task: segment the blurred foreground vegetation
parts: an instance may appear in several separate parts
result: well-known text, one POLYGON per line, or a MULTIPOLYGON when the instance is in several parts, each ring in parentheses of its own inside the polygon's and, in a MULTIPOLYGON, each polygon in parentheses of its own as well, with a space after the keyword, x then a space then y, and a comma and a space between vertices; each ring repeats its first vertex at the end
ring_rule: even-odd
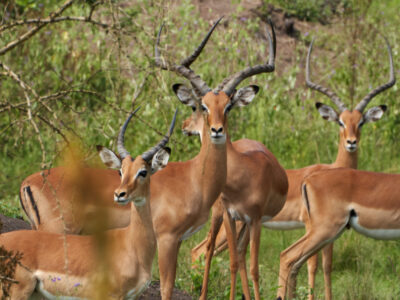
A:
MULTIPOLYGON (((128 130, 126 143, 132 154, 139 154, 159 139, 159 133, 164 132, 175 108, 179 106, 178 125, 192 110, 179 104, 171 88, 172 83, 186 81, 173 74, 154 67, 153 55, 156 31, 164 20, 166 27, 161 42, 162 54, 170 61, 178 62, 197 46, 212 23, 204 18, 192 1, 171 2, 167 1, 76 1, 61 14, 77 18, 48 24, 29 39, 11 50, 1 53, 9 43, 35 27, 36 23, 6 27, 18 20, 45 18, 63 4, 53 0, 33 1, 2 1, 0 7, 0 212, 12 216, 21 215, 18 202, 18 191, 21 181, 31 173, 60 164, 60 153, 72 138, 81 140, 88 164, 100 165, 94 146, 98 144, 113 148, 120 125, 133 106, 141 105, 139 117, 128 130), (19 81, 10 76, 11 71, 18 75, 19 81)), ((232 1, 234 9, 226 15, 192 68, 213 88, 224 78, 243 68, 266 60, 268 53, 265 37, 265 17, 270 14, 269 3, 282 8, 294 17, 300 29, 296 40, 278 30, 276 73, 257 75, 241 85, 258 84, 262 89, 252 104, 241 110, 231 110, 229 129, 233 141, 245 137, 261 141, 272 151, 285 168, 297 168, 321 162, 328 163, 334 161, 337 151, 338 125, 322 120, 313 105, 317 100, 333 106, 328 97, 309 91, 304 84, 305 55, 312 37, 317 37, 312 59, 312 79, 336 92, 350 108, 372 89, 388 80, 389 68, 386 47, 381 34, 385 35, 392 46, 396 75, 400 76, 399 0, 377 1, 300 1, 272 0, 257 9, 261 13, 248 15, 245 6, 238 1, 232 1), (290 45, 294 48, 291 54, 284 50, 290 45), (333 4, 328 7, 321 2, 333 4)), ((375 241, 346 232, 335 246, 333 282, 333 295, 338 299, 400 299, 399 243, 375 241)), ((370 105, 388 104, 389 110, 380 122, 366 125, 363 130, 359 160, 359 169, 396 173, 400 172, 400 108, 397 85, 375 98, 370 105)), ((260 260, 262 296, 273 299, 277 286, 279 253, 302 235, 302 231, 274 232, 263 230, 260 260)), ((182 245, 176 284, 196 296, 199 291, 199 271, 190 271, 189 249, 205 236, 206 229, 182 245)), ((229 281, 228 255, 224 254, 214 260, 209 298, 220 299, 227 297, 229 281)), ((187 138, 177 130, 170 145, 172 149, 171 161, 186 160, 194 156, 200 147, 197 138, 187 138)), ((318 276, 316 296, 323 298, 322 276, 318 276)), ((297 285, 306 287, 305 267, 297 285)), ((216 20, 221 14, 213 11, 216 20)))

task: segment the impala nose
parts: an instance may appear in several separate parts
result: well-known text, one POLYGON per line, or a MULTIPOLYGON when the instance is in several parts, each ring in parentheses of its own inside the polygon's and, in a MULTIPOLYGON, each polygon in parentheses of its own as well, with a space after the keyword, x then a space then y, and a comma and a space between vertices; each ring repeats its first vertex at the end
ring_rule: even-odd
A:
POLYGON ((219 134, 223 132, 223 127, 221 126, 217 128, 213 127, 211 129, 212 132, 218 135, 219 134))
POLYGON ((352 145, 356 145, 357 141, 355 140, 349 140, 348 138, 347 143, 347 144, 352 145))
POLYGON ((356 151, 357 149, 357 140, 355 139, 347 139, 346 142, 346 147, 347 151, 352 152, 356 151))
POLYGON ((115 197, 117 198, 121 198, 125 196, 126 194, 126 192, 121 192, 119 193, 115 192, 115 197))

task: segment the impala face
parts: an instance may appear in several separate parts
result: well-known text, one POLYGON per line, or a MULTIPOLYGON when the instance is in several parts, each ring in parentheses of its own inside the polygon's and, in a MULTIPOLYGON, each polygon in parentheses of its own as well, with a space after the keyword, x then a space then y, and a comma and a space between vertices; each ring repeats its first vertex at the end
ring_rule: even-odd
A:
POLYGON ((370 109, 364 114, 357 110, 350 111, 346 110, 339 114, 331 107, 327 105, 317 102, 316 106, 320 114, 325 120, 337 122, 340 127, 340 139, 344 147, 347 151, 351 153, 357 150, 360 139, 362 126, 366 123, 378 121, 382 116, 385 111, 388 108, 384 105, 377 106, 370 109))
POLYGON ((112 151, 104 147, 99 147, 98 151, 102 160, 108 167, 118 169, 121 177, 121 183, 114 193, 114 201, 121 205, 125 205, 132 201, 135 206, 139 207, 144 205, 148 196, 148 193, 150 181, 150 176, 160 169, 164 168, 167 165, 170 153, 170 148, 162 148, 155 154, 151 162, 151 165, 140 156, 133 158, 129 155, 122 160, 112 151))
POLYGON ((114 201, 119 204, 124 205, 131 201, 137 206, 143 206, 146 202, 146 193, 150 180, 150 167, 140 156, 135 158, 134 160, 129 156, 123 159, 122 164, 120 169, 121 183, 119 187, 115 190, 114 195, 114 201))
POLYGON ((236 106, 244 106, 249 104, 257 93, 259 89, 257 86, 252 85, 241 89, 237 91, 230 97, 223 92, 224 91, 216 92, 209 91, 201 100, 197 100, 193 92, 188 88, 180 84, 175 84, 173 88, 179 99, 182 103, 191 107, 193 112, 191 116, 183 122, 182 131, 188 135, 195 135, 199 134, 202 139, 203 124, 206 124, 211 140, 212 144, 225 144, 226 138, 227 115, 232 108, 236 106))
POLYGON ((189 136, 196 135, 200 135, 201 140, 202 138, 201 133, 203 126, 204 122, 200 106, 195 103, 195 105, 191 107, 193 111, 192 113, 188 118, 183 121, 182 126, 182 131, 185 135, 189 136))

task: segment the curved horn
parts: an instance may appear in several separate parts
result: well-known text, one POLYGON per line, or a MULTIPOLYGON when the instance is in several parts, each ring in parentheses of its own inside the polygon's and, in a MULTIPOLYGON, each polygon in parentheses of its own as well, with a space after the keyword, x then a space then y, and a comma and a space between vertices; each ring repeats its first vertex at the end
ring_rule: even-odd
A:
POLYGON ((124 135, 128 124, 131 119, 140 108, 140 105, 135 111, 130 114, 124 123, 120 130, 117 141, 117 149, 119 156, 120 154, 121 159, 123 159, 130 154, 126 149, 124 145, 124 135))
POLYGON ((310 79, 310 58, 312 50, 313 44, 315 39, 314 37, 309 47, 306 62, 306 85, 312 89, 313 89, 322 93, 329 97, 332 101, 338 108, 341 112, 347 109, 343 102, 341 100, 334 92, 329 90, 329 89, 317 84, 312 82, 310 79))
POLYGON ((148 150, 141 155, 144 161, 145 160, 149 164, 155 154, 168 143, 170 136, 172 135, 176 120, 178 109, 176 109, 173 119, 170 125, 169 129, 167 133, 156 146, 153 147, 148 150))
POLYGON ((231 96, 235 90, 236 86, 242 81, 248 77, 258 74, 263 73, 273 72, 275 68, 274 61, 275 63, 276 45, 276 37, 274 27, 272 22, 269 18, 269 25, 271 28, 272 34, 272 38, 267 28, 267 35, 269 43, 269 60, 267 64, 257 65, 253 67, 249 67, 241 71, 226 79, 219 85, 215 91, 218 92, 221 88, 229 96, 231 96))
POLYGON ((155 47, 155 64, 159 67, 164 70, 169 70, 174 72, 181 76, 182 76, 189 80, 192 86, 196 91, 197 94, 203 96, 211 90, 203 80, 192 70, 188 67, 195 61, 195 59, 199 56, 217 25, 218 25, 222 17, 216 21, 216 22, 212 27, 203 40, 193 53, 193 54, 186 58, 182 60, 181 64, 177 65, 168 63, 161 58, 160 53, 158 47, 160 43, 160 38, 161 34, 164 24, 162 24, 158 33, 156 42, 155 47))
POLYGON ((182 60, 180 64, 186 67, 190 67, 190 66, 196 59, 198 57, 208 41, 217 25, 218 25, 223 18, 223 16, 216 21, 203 40, 196 50, 191 55, 186 58, 182 60))
POLYGON ((395 76, 394 67, 391 48, 387 39, 384 37, 386 43, 389 56, 390 70, 390 77, 389 82, 378 87, 372 91, 360 101, 360 102, 355 108, 355 110, 362 112, 371 100, 377 95, 382 92, 391 87, 395 84, 396 80, 395 76))

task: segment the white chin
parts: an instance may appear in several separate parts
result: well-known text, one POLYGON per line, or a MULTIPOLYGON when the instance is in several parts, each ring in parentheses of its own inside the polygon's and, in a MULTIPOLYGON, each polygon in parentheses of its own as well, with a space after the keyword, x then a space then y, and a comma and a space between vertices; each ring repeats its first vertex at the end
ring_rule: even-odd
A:
POLYGON ((125 205, 129 203, 130 201, 127 199, 114 199, 115 202, 119 205, 125 205))
POLYGON ((357 149, 357 147, 352 148, 348 147, 346 147, 346 150, 351 153, 356 151, 357 149))
POLYGON ((216 137, 211 137, 211 142, 214 144, 225 144, 226 142, 226 136, 224 133, 224 135, 216 137))

